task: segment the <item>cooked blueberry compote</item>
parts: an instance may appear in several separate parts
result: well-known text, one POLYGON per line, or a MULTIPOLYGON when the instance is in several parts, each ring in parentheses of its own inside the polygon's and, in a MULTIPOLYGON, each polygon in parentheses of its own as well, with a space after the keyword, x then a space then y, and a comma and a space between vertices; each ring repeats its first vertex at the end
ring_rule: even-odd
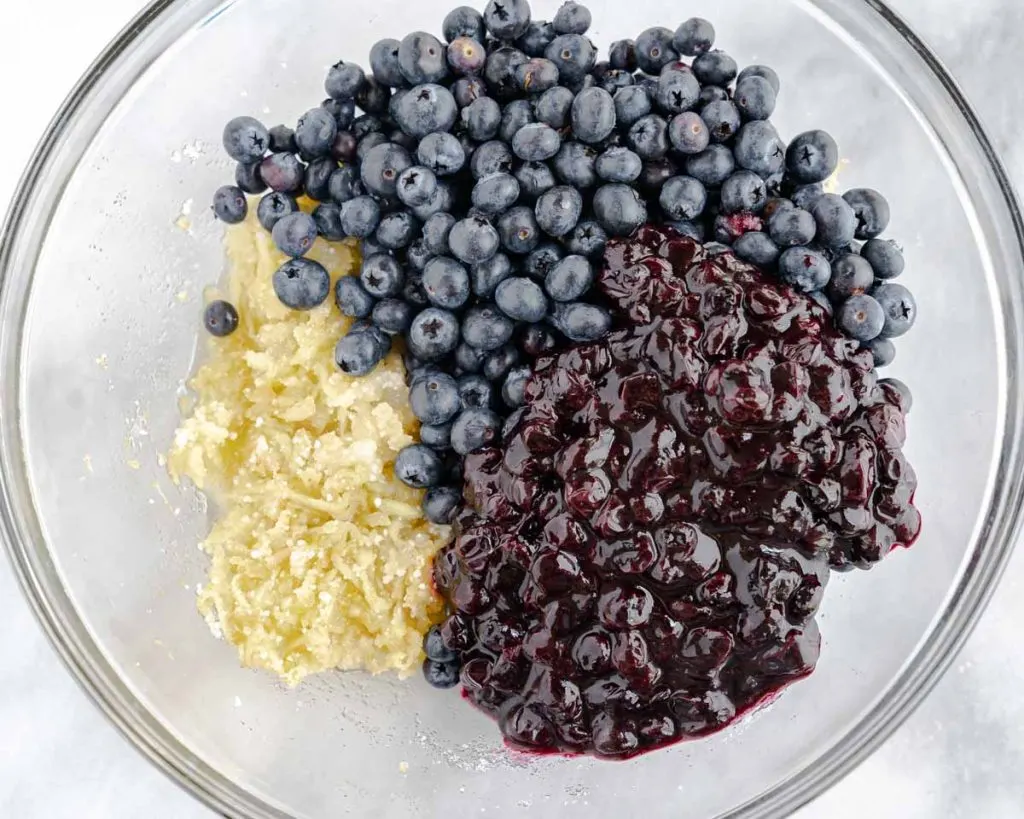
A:
POLYGON ((465 462, 465 508, 458 520, 458 538, 435 560, 435 581, 452 611, 440 631, 444 646, 460 656, 462 689, 472 702, 496 718, 507 741, 524 749, 625 757, 719 729, 814 669, 820 648, 815 617, 832 569, 871 566, 896 547, 912 545, 922 525, 913 503, 916 477, 902 453, 909 396, 898 382, 878 382, 871 352, 838 332, 822 307, 729 253, 713 254, 672 230, 646 226, 631 238, 610 241, 598 285, 617 322, 608 337, 539 360, 526 387, 526 408, 509 425, 502 445, 471 453, 465 462))

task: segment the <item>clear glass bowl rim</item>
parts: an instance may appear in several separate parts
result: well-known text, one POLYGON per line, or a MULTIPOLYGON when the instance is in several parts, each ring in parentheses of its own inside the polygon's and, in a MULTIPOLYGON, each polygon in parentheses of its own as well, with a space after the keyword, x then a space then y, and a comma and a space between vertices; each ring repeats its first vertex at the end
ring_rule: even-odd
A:
MULTIPOLYGON (((0 441, 0 533, 22 589, 46 635, 74 678, 129 742, 181 787, 222 815, 247 819, 289 819, 287 814, 244 791, 188 751, 176 737, 139 703, 91 638, 62 587, 57 570, 50 559, 31 500, 20 431, 21 329, 35 262, 46 235, 50 217, 84 149, 126 90, 179 36, 238 0, 155 0, 142 10, 102 52, 66 99, 40 141, 16 191, 0 234, 0 441)), ((987 516, 980 524, 958 580, 926 639, 874 707, 825 755, 760 796, 720 817, 784 817, 820 795, 867 757, 909 717, 943 675, 981 616, 1011 555, 1024 515, 1024 419, 1018 387, 1024 382, 1024 220, 1009 178, 978 118, 955 81, 927 45, 882 0, 798 0, 851 32, 867 34, 875 47, 868 55, 890 73, 913 79, 913 88, 900 87, 924 113, 937 139, 942 142, 976 210, 984 216, 975 229, 984 234, 990 272, 999 288, 994 307, 1002 314, 1000 372, 1005 402, 987 516)))

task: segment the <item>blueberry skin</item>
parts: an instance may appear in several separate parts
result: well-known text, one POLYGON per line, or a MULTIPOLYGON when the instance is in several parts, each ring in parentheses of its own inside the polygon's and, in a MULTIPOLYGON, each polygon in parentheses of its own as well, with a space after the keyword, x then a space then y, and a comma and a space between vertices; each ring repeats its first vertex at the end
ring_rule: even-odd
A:
POLYGON ((300 151, 306 156, 315 158, 329 156, 332 147, 337 133, 337 124, 333 116, 321 107, 317 107, 308 111, 299 118, 295 133, 295 141, 300 151))
POLYGON ((857 227, 857 219, 853 208, 841 197, 835 194, 823 194, 812 206, 810 211, 814 218, 817 226, 817 240, 828 247, 839 248, 848 246, 854 239, 857 227))
POLYGON ((881 306, 884 312, 884 326, 879 337, 890 339, 899 337, 907 333, 915 324, 917 317, 917 307, 915 299, 907 288, 899 284, 886 282, 875 287, 871 294, 881 306))
POLYGON ((357 168, 348 165, 333 172, 329 181, 328 187, 330 198, 336 203, 341 205, 363 194, 364 190, 359 179, 359 172, 357 168))
POLYGON ((760 177, 749 171, 738 171, 731 176, 723 183, 721 191, 721 208, 724 213, 736 213, 742 211, 759 212, 766 203, 768 198, 766 185, 760 177))
POLYGON ((462 110, 461 118, 470 137, 477 142, 483 142, 494 138, 498 133, 501 123, 502 111, 497 101, 488 97, 482 97, 462 110))
POLYGON ((337 63, 329 69, 325 82, 325 90, 330 98, 338 100, 352 100, 366 79, 365 73, 361 67, 353 63, 346 63, 342 61, 337 63))
POLYGON ((674 34, 669 29, 661 27, 654 27, 644 31, 636 38, 636 56, 639 67, 645 72, 652 75, 658 75, 664 66, 679 59, 679 53, 674 49, 673 42, 674 34))
POLYGON ((480 180, 495 174, 502 173, 506 174, 511 173, 514 163, 514 157, 508 145, 499 141, 492 141, 478 147, 470 161, 470 167, 474 179, 480 180))
POLYGON ((411 487, 420 489, 429 488, 440 484, 444 473, 443 463, 437 454, 427 447, 420 444, 415 444, 407 447, 400 451, 396 459, 394 467, 395 474, 402 482, 411 487))
POLYGON ((571 122, 573 131, 577 139, 587 143, 595 144, 604 140, 614 131, 616 124, 615 104, 611 95, 603 89, 594 87, 583 90, 575 97, 571 110, 571 122))
POLYGON ((585 34, 589 29, 592 23, 592 15, 588 8, 571 0, 567 1, 560 8, 553 19, 552 24, 555 31, 559 34, 585 34))
POLYGON ((363 376, 370 372, 381 362, 391 349, 391 338, 372 325, 364 327, 355 324, 349 331, 337 344, 335 350, 335 362, 341 371, 354 376, 363 376))
POLYGON ((392 144, 385 134, 377 132, 372 132, 363 137, 357 144, 356 156, 359 163, 365 163, 367 157, 371 150, 382 145, 388 145, 392 144))
POLYGON ((375 305, 375 300, 365 289, 357 276, 344 276, 339 278, 335 286, 335 303, 343 315, 358 319, 370 317, 375 305))
POLYGON ((599 156, 595 162, 595 171, 600 178, 607 182, 630 183, 639 178, 643 165, 641 158, 635 152, 623 147, 610 148, 599 156))
POLYGON ((341 221, 341 207, 332 202, 326 202, 317 206, 312 214, 319 235, 328 241, 339 241, 345 238, 345 233, 341 221))
POLYGON ((716 35, 713 25, 705 19, 694 17, 684 22, 676 31, 673 37, 673 46, 680 54, 693 57, 708 51, 713 47, 716 35))
POLYGON ((379 298, 393 297, 401 293, 405 281, 402 266, 395 257, 385 253, 378 253, 364 257, 361 265, 360 280, 363 286, 370 295, 379 298))
POLYGON ((498 383, 502 382, 510 371, 519 361, 519 353, 515 345, 507 344, 489 354, 485 360, 482 370, 483 377, 490 382, 498 383))
POLYGON ((457 369, 463 373, 468 374, 472 374, 479 373, 487 353, 476 349, 467 344, 462 343, 455 350, 454 358, 457 369))
POLYGON ((579 223, 569 236, 565 246, 570 254, 578 255, 590 258, 599 258, 603 256, 608 240, 608 234, 601 225, 591 219, 579 223))
POLYGON ((776 71, 769 67, 764 65, 752 65, 743 69, 739 74, 737 78, 737 85, 749 77, 759 77, 766 80, 771 86, 776 96, 780 93, 781 83, 778 75, 776 71))
POLYGON ((553 173, 546 163, 539 162, 525 162, 513 173, 520 186, 520 193, 521 197, 534 202, 540 195, 554 187, 557 183, 553 173))
POLYGON ((374 325, 387 334, 392 336, 404 333, 409 329, 413 316, 413 307, 403 299, 382 299, 374 308, 372 312, 372 320, 374 325))
POLYGON ((450 231, 448 241, 452 255, 466 264, 475 265, 487 261, 497 253, 500 245, 500 238, 498 232, 488 220, 480 216, 471 216, 457 222, 450 231))
POLYGON ((817 306, 824 310, 828 317, 833 317, 835 310, 834 306, 827 296, 823 291, 815 291, 807 294, 810 299, 815 302, 817 306))
POLYGON ((484 71, 484 77, 491 95, 500 100, 510 100, 519 95, 519 83, 516 75, 518 68, 529 60, 526 54, 516 48, 508 47, 503 47, 489 52, 484 71))
POLYGON ((505 41, 513 41, 525 35, 530 25, 531 19, 531 9, 527 0, 490 0, 484 10, 483 18, 486 28, 495 38, 505 41))
MULTIPOLYGON (((432 133, 450 131, 458 116, 458 108, 451 92, 442 86, 428 83, 416 86, 403 96, 394 107, 393 114, 396 122, 403 131, 413 137, 421 139, 432 133)), ((422 162, 429 167, 429 162, 422 162)))
POLYGON ((483 17, 476 9, 465 6, 460 6, 449 12, 444 19, 442 26, 442 32, 445 39, 449 43, 460 37, 468 37, 483 43, 486 36, 486 31, 483 17))
POLYGON ((417 149, 417 158, 420 164, 426 167, 439 176, 448 176, 456 173, 464 167, 466 162, 465 152, 460 142, 451 133, 429 133, 422 139, 417 149))
MULTIPOLYGON (((691 177, 683 176, 677 176, 669 179, 665 182, 660 194, 659 202, 666 217, 674 221, 680 221, 693 220, 704 211, 707 201, 707 191, 703 184, 691 177)), ((723 186, 723 201, 725 188, 723 186)))
POLYGON ((222 186, 215 193, 213 200, 213 211, 217 218, 228 224, 238 224, 244 220, 248 212, 248 204, 245 194, 241 188, 234 186, 222 186))
POLYGON ((399 176, 414 163, 405 148, 386 142, 371 149, 363 160, 360 173, 363 186, 371 193, 381 197, 396 197, 399 176))
POLYGON ((890 280, 896 278, 902 274, 905 268, 905 260, 902 250, 893 240, 872 239, 867 241, 861 250, 861 254, 870 264, 876 277, 883 280, 890 280))
POLYGON ((304 186, 306 195, 312 199, 319 202, 329 201, 330 197, 330 181, 334 172, 338 170, 338 162, 331 157, 324 157, 310 162, 305 171, 304 186))
POLYGON ((431 216, 424 224, 422 230, 422 236, 427 249, 434 255, 443 255, 449 252, 448 238, 451 229, 456 222, 455 217, 448 213, 441 212, 431 216))
POLYGON ((591 146, 578 142, 565 142, 552 163, 556 174, 565 184, 578 189, 587 189, 597 184, 596 163, 597 153, 591 146))
POLYGON ((239 323, 239 318, 236 308, 229 302, 222 300, 216 300, 207 305, 204 312, 204 326, 208 333, 216 337, 226 337, 235 332, 239 323))
POLYGON ((380 220, 380 207, 376 201, 367 196, 359 196, 342 204, 342 226, 347 236, 365 239, 374 233, 380 220))
POLYGON ((543 21, 532 21, 527 30, 516 42, 517 47, 532 58, 543 57, 547 48, 557 35, 552 23, 543 21))
POLYGON ((796 207, 778 210, 768 219, 768 232, 774 242, 782 248, 809 245, 814 239, 817 231, 817 227, 813 215, 807 211, 796 207))
POLYGON ((244 193, 253 194, 262 194, 268 187, 260 173, 260 163, 245 164, 243 163, 236 163, 235 178, 236 186, 241 189, 244 193))
POLYGON ((668 124, 662 117, 652 114, 641 118, 630 127, 627 138, 628 145, 644 160, 654 160, 664 158, 670 149, 670 145, 668 137, 668 124))
POLYGON ((549 235, 559 239, 572 231, 578 223, 582 210, 583 204, 582 197, 577 189, 565 186, 557 186, 539 196, 535 208, 535 214, 538 225, 549 235))
POLYGON ((592 43, 586 38, 581 35, 573 34, 564 34, 557 37, 550 43, 545 52, 544 56, 558 67, 561 83, 571 88, 572 84, 582 82, 594 66, 596 62, 596 52, 592 43))
POLYGON ((864 188, 849 190, 842 198, 853 208, 857 221, 856 238, 864 240, 873 239, 881 235, 889 225, 891 217, 891 210, 888 202, 882 194, 872 189, 864 188))
POLYGON ((294 130, 282 124, 273 127, 269 130, 270 142, 269 148, 271 152, 278 153, 294 153, 297 149, 294 130))
POLYGON ((486 63, 486 50, 479 40, 468 37, 459 37, 449 42, 446 52, 447 62, 452 71, 458 75, 475 75, 483 69, 486 63))
POLYGON ((264 125, 252 117, 242 116, 230 120, 225 126, 222 137, 223 145, 229 156, 236 161, 250 164, 261 160, 269 148, 270 144, 270 134, 264 125))
POLYGON ((723 51, 717 50, 710 50, 699 55, 694 59, 692 67, 694 73, 702 85, 709 85, 727 87, 737 78, 738 67, 734 59, 723 51))
POLYGON ((692 155, 700 153, 707 149, 711 139, 710 130, 700 115, 693 112, 683 112, 672 119, 669 123, 668 134, 671 145, 678 152, 685 155, 692 155))
POLYGON ((417 381, 411 387, 409 398, 412 411, 422 423, 434 426, 446 424, 453 420, 461 408, 458 386, 454 378, 444 373, 435 373, 417 381))
POLYGON ((723 143, 733 138, 739 131, 742 125, 742 120, 739 110, 733 102, 728 100, 714 101, 710 103, 702 110, 701 115, 708 128, 710 140, 717 143, 723 143))
POLYGON ((525 162, 541 162, 551 159, 557 155, 562 145, 562 140, 558 132, 548 125, 543 123, 529 123, 518 130, 512 140, 512 149, 516 156, 525 162))
POLYGON ((391 38, 380 40, 371 47, 369 60, 372 74, 377 81, 387 86, 396 87, 402 86, 406 82, 399 61, 399 52, 401 45, 400 41, 391 38))
POLYGON ((454 310, 462 307, 468 301, 470 294, 470 282, 469 273, 465 267, 453 258, 440 256, 429 261, 423 272, 423 286, 431 303, 439 307, 454 310))
POLYGON ((822 183, 810 183, 799 187, 794 190, 791 198, 794 205, 809 211, 813 205, 824 193, 824 189, 822 183))
POLYGON ((853 296, 845 301, 839 309, 836 318, 839 329, 850 337, 862 342, 869 342, 881 335, 886 319, 886 314, 879 302, 871 296, 861 294, 853 296))
POLYGON ((262 197, 257 207, 257 218, 263 228, 268 231, 272 231, 278 220, 289 214, 298 212, 299 208, 295 198, 285 193, 271 192, 262 197))
POLYGON ((524 353, 532 358, 537 358, 553 352, 557 348, 558 343, 553 331, 543 324, 536 324, 525 327, 520 339, 520 346, 524 353))
POLYGON ((414 32, 407 35, 401 42, 398 52, 398 63, 405 81, 414 86, 430 83, 436 83, 448 76, 448 71, 445 48, 436 37, 424 32, 414 32))
POLYGON ((832 277, 826 292, 830 299, 835 303, 840 303, 844 300, 856 295, 860 295, 871 289, 874 283, 875 276, 870 264, 862 256, 852 253, 848 253, 840 256, 832 262, 833 271, 832 277))
POLYGON ((507 376, 501 390, 502 401, 510 408, 516 408, 524 405, 526 401, 526 390, 527 384, 532 374, 532 367, 522 365, 513 368, 507 376))
MULTIPOLYGON (((448 525, 452 523, 459 508, 462 504, 462 493, 454 487, 433 487, 425 493, 422 503, 423 514, 430 522, 440 525, 448 525)), ((425 677, 430 684, 435 687, 453 687, 448 685, 454 673, 456 680, 452 685, 457 684, 457 678, 458 666, 453 663, 442 663, 441 670, 432 664, 428 672, 425 665, 425 677)), ((437 663, 429 659, 425 663, 437 663)))
MULTIPOLYGON (((329 98, 321 102, 321 107, 333 116, 337 125, 339 133, 350 130, 356 117, 356 102, 352 100, 337 100, 329 98)), ((277 139, 283 138, 287 140, 290 133, 290 141, 283 141, 280 150, 293 151, 298 150, 294 138, 294 131, 278 125, 282 130, 277 139)), ((273 147, 275 139, 274 133, 272 132, 272 150, 278 150, 273 147)))
POLYGON ((497 349, 507 343, 511 337, 514 328, 512 321, 507 318, 493 305, 484 304, 468 310, 463 320, 462 330, 463 338, 467 344, 477 349, 489 352, 497 349))
POLYGON ((280 251, 294 258, 305 256, 313 246, 318 234, 316 224, 311 215, 301 212, 296 212, 285 216, 278 220, 273 229, 272 234, 273 241, 280 251))
POLYGON ((896 357, 896 347, 890 339, 877 338, 865 345, 866 349, 871 351, 873 358, 874 365, 877 369, 892 364, 896 357))
POLYGON ((801 292, 808 293, 823 289, 831 278, 831 266, 826 257, 818 251, 807 247, 795 247, 784 250, 779 258, 779 275, 782 280, 801 292))
POLYGON ((485 178, 477 182, 472 191, 472 204, 480 212, 490 216, 496 216, 504 212, 517 201, 520 191, 518 181, 511 175, 498 173, 485 178))
POLYGON ((608 334, 611 328, 611 317, 604 309, 596 306, 577 302, 565 305, 560 305, 553 314, 552 321, 553 326, 570 340, 578 343, 596 341, 608 334))
POLYGON ((376 242, 384 249, 394 251, 400 250, 408 247, 417 236, 419 229, 419 223, 409 211, 402 210, 384 215, 375 233, 376 242))
POLYGON ((598 221, 610 236, 628 236, 647 221, 647 208, 644 202, 633 188, 619 184, 610 184, 600 187, 595 195, 593 206, 598 221))
POLYGON ((559 71, 555 64, 545 58, 533 58, 516 68, 516 79, 521 90, 529 94, 541 94, 557 86, 559 79, 559 71))
POLYGON ((452 448, 460 455, 467 455, 473 452, 495 444, 499 439, 502 424, 500 419, 493 411, 485 409, 467 409, 460 414, 453 425, 451 439, 452 448))
POLYGON ((414 207, 426 204, 431 200, 437 188, 438 180, 433 171, 423 166, 412 166, 402 171, 397 178, 396 189, 396 196, 407 206, 414 207))
POLYGON ((557 86, 544 92, 537 101, 535 107, 535 112, 538 122, 543 123, 555 129, 565 128, 569 124, 571 110, 575 97, 571 91, 563 86, 557 86))
POLYGON ((487 93, 486 85, 483 80, 478 77, 470 76, 460 78, 450 88, 459 110, 471 105, 476 100, 485 97, 487 93))
POLYGON ((785 163, 785 148, 776 130, 768 121, 752 121, 743 125, 737 134, 734 146, 734 157, 738 165, 759 175, 763 178, 769 177, 781 170, 785 163))
MULTIPOLYGON (((470 374, 459 377, 458 388, 462 409, 491 409, 494 402, 493 387, 486 377, 478 374, 470 374)), ((482 356, 482 361, 486 361, 490 357, 485 352, 482 356)))
POLYGON ((781 252, 779 247, 766 233, 753 231, 740 236, 733 244, 733 249, 738 258, 761 267, 770 267, 776 263, 781 252))
POLYGON ((566 255, 562 246, 554 243, 547 243, 541 245, 527 256, 523 269, 530 276, 536 279, 543 280, 558 261, 566 255))
POLYGON ((504 314, 515 321, 523 321, 533 323, 543 320, 547 314, 548 303, 543 291, 539 285, 530 278, 508 278, 499 284, 495 293, 495 302, 504 314))
POLYGON ((646 89, 639 85, 635 85, 620 89, 615 93, 614 98, 617 122, 622 126, 627 127, 632 125, 651 113, 652 107, 650 95, 646 89))
POLYGON ((502 253, 497 253, 485 262, 472 265, 470 269, 471 279, 471 288, 474 295, 486 299, 491 298, 498 284, 512 274, 512 266, 508 256, 502 253))
POLYGON ((455 315, 446 310, 431 307, 424 310, 414 318, 407 336, 407 342, 411 353, 422 361, 436 361, 453 352, 459 343, 459 324, 455 315))
POLYGON ((423 223, 432 216, 438 213, 450 211, 454 203, 454 190, 452 184, 445 180, 441 180, 434 194, 427 204, 418 206, 411 209, 414 216, 423 223))
POLYGON ((509 210, 498 219, 497 227, 502 247, 511 253, 519 255, 525 255, 535 249, 541 239, 541 233, 532 208, 520 205, 509 210))
POLYGON ((594 271, 590 261, 582 256, 576 255, 570 255, 556 263, 548 273, 545 279, 545 289, 550 297, 556 301, 566 303, 578 300, 589 291, 594 282, 594 271))
POLYGON ((638 66, 636 51, 636 42, 630 39, 626 39, 613 42, 609 52, 609 62, 613 69, 634 72, 638 66))
POLYGON ((659 76, 656 94, 656 100, 661 110, 667 114, 675 115, 688 111, 696 106, 699 99, 701 88, 695 76, 690 71, 666 70, 659 76))
POLYGON ((737 84, 734 97, 736 106, 743 118, 747 120, 767 120, 774 113, 776 106, 776 91, 767 80, 758 76, 748 76, 737 84))
POLYGON ((259 166, 260 177, 274 191, 284 193, 295 193, 301 189, 304 181, 305 168, 296 154, 271 154, 262 161, 259 166))
POLYGON ((505 106, 498 135, 503 142, 510 144, 519 130, 534 122, 535 118, 532 104, 527 100, 519 100, 511 101, 505 106))
POLYGON ((839 157, 838 147, 834 139, 826 132, 819 129, 803 133, 794 138, 786 152, 786 167, 793 179, 804 184, 823 182, 831 176, 838 167, 839 157))
POLYGON ((274 274, 272 282, 276 295, 285 306, 297 310, 310 310, 322 304, 327 298, 330 292, 330 276, 324 267, 315 261, 303 258, 288 259, 274 274))

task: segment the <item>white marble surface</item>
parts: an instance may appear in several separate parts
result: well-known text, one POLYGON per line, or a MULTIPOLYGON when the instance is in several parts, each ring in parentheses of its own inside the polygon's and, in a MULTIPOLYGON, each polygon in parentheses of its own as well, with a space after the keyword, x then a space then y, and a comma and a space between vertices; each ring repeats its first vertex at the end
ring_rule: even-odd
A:
MULTIPOLYGON (((1024 819, 1024 652, 1020 651, 1019 624, 1024 616, 1024 553, 1020 551, 988 612, 955 666, 914 716, 870 759, 832 791, 799 813, 800 819, 976 819, 1024 819)), ((0 560, 0 738, 0 816, 16 819, 133 819, 142 815, 160 819, 207 819, 213 815, 150 767, 106 722, 60 665, 22 599, 7 562, 0 560)), ((64 94, 100 48, 141 5, 140 0, 104 0, 101 4, 68 0, 4 3, 2 25, 6 34, 0 54, 0 109, 7 113, 0 134, 0 202, 7 201, 38 134, 64 94), (61 34, 53 24, 59 14, 61 34)), ((1024 183, 1024 146, 1019 142, 1020 111, 1024 105, 1020 35, 1024 30, 1024 5, 1018 0, 891 0, 949 65, 982 115, 1018 184, 1024 183)))

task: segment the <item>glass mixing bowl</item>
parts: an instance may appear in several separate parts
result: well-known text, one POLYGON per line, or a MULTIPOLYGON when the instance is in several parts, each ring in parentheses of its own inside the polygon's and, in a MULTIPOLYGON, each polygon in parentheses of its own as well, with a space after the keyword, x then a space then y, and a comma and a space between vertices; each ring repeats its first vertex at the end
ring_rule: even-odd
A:
MULTIPOLYGON (((440 695, 421 682, 335 673, 290 691, 266 675, 240 669, 233 649, 213 639, 194 607, 206 560, 196 546, 210 523, 203 498, 168 481, 161 458, 175 429, 183 381, 192 367, 204 288, 222 273, 221 232, 207 208, 213 190, 232 176, 218 141, 224 121, 240 112, 287 122, 321 99, 324 70, 340 56, 365 63, 372 41, 421 28, 436 31, 452 0, 443 2, 302 0, 159 0, 133 22, 93 67, 55 119, 23 181, 2 236, 0 314, 2 521, 4 537, 29 599, 68 666, 114 723, 156 764, 222 814, 249 817, 486 815, 645 816, 682 818, 782 816, 833 783, 893 730, 934 683, 977 618, 1007 559, 1021 510, 1022 222, 1004 173, 970 108, 930 52, 878 1, 688 0, 686 10, 662 0, 591 1, 598 44, 697 13, 716 21, 723 47, 745 62, 761 61, 777 68, 785 85, 776 121, 788 137, 811 126, 829 129, 843 146, 842 185, 876 185, 890 196, 895 216, 890 234, 905 241, 910 262, 906 277, 923 308, 917 330, 901 342, 896 374, 915 390, 908 455, 918 470, 925 532, 915 549, 897 553, 872 573, 836 577, 820 618, 825 644, 817 673, 726 733, 624 763, 515 756, 503 750, 495 726, 453 695, 440 695)), ((539 0, 536 14, 550 18, 557 0, 539 0)))

